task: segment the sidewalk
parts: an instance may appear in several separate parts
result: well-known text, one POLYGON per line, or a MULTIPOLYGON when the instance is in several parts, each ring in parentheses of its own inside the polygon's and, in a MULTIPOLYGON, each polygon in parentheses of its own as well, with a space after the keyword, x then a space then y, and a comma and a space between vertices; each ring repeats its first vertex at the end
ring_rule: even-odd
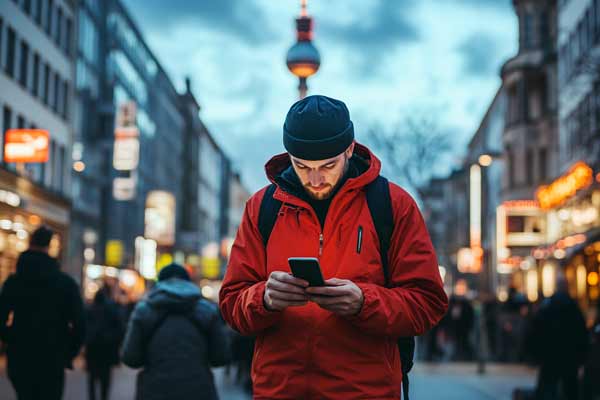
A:
MULTIPOLYGON (((490 364, 486 365, 486 373, 482 375, 477 374, 477 365, 473 363, 461 363, 429 364, 417 362, 414 371, 410 374, 411 380, 410 390, 412 399, 421 400, 437 399, 450 400, 510 400, 512 392, 515 387, 533 387, 535 383, 535 371, 530 368, 519 365, 490 364)), ((132 400, 134 395, 135 379, 136 371, 125 367, 115 369, 113 376, 113 383, 110 400, 132 400)), ((66 386, 64 400, 85 400, 87 396, 87 383, 85 373, 78 362, 75 371, 67 371, 66 386)), ((238 386, 234 386, 224 375, 223 368, 214 369, 215 381, 221 400, 245 400, 249 399, 238 386)), ((0 400, 17 400, 4 372, 4 360, 0 358, 0 400)))

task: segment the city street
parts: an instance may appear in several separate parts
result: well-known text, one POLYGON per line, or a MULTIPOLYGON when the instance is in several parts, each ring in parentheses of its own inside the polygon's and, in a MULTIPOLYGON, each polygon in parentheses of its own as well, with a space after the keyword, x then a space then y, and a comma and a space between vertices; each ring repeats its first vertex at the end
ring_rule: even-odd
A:
MULTIPOLYGON (((533 370, 527 367, 512 365, 488 365, 485 375, 478 375, 476 364, 431 364, 417 363, 415 370, 411 375, 411 398, 419 400, 437 399, 452 400, 510 400, 512 391, 516 387, 533 387, 535 380, 535 374, 533 370)), ((127 368, 119 368, 115 372, 111 400, 129 400, 133 398, 135 378, 135 371, 127 368)), ((84 371, 80 367, 73 371, 68 372, 64 400, 82 400, 86 398, 86 383, 84 371)), ((224 375, 224 370, 220 368, 215 370, 215 374, 221 400, 240 400, 248 398, 239 387, 235 386, 224 375)), ((0 376, 0 398, 4 400, 17 400, 2 368, 2 372, 0 376)))

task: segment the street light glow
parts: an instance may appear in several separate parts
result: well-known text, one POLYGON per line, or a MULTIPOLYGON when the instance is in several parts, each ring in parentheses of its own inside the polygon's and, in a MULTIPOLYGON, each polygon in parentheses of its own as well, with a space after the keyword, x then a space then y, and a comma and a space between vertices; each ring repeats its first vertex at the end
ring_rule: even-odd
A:
POLYGON ((491 165, 493 160, 491 156, 487 154, 484 154, 479 157, 479 164, 484 167, 487 167, 491 165))

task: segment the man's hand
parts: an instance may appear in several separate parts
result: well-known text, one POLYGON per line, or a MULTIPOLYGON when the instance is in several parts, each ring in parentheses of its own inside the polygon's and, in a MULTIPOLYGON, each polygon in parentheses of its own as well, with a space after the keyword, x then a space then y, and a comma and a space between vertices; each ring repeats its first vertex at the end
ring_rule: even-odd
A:
POLYGON ((280 311, 288 307, 305 305, 308 301, 308 297, 305 293, 305 289, 308 285, 308 282, 297 278, 288 273, 279 271, 273 271, 270 275, 267 281, 263 300, 266 309, 270 311, 280 311))
POLYGON ((364 301, 364 297, 361 289, 350 280, 333 278, 325 281, 326 286, 320 287, 308 287, 306 290, 310 300, 316 303, 322 308, 342 316, 352 316, 360 313, 364 301))

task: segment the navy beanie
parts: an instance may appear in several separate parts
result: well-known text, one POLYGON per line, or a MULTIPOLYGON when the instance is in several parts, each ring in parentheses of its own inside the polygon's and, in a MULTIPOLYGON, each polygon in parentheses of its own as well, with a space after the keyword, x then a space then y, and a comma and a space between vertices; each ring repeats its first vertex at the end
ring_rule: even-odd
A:
POLYGON ((306 160, 322 160, 334 157, 342 153, 350 146, 354 139, 354 129, 347 107, 342 101, 320 95, 311 95, 293 104, 287 114, 283 129, 283 143, 288 153, 295 157, 306 160))
POLYGON ((171 263, 160 270, 158 277, 158 281, 164 281, 172 278, 176 278, 184 280, 189 281, 191 280, 189 275, 185 268, 180 265, 175 263, 171 263))

